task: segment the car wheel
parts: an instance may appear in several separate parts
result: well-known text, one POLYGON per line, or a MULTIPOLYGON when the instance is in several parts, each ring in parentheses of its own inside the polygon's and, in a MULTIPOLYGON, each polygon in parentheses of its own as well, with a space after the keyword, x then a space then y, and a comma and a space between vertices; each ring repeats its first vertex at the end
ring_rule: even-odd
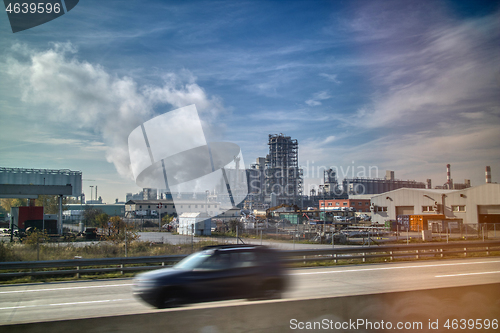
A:
POLYGON ((282 296, 282 292, 279 283, 276 281, 270 281, 265 283, 257 290, 256 297, 252 298, 252 300, 259 300, 280 299, 282 296))
POLYGON ((178 290, 168 289, 162 292, 158 298, 157 302, 156 307, 160 309, 169 308, 174 308, 182 305, 186 303, 186 299, 183 295, 182 291, 178 290))

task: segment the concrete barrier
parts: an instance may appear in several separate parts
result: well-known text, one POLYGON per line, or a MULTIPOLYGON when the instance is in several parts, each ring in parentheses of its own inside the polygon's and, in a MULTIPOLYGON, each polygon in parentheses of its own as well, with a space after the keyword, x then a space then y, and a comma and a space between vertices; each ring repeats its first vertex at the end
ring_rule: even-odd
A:
POLYGON ((237 332, 323 332, 327 331, 350 332, 418 331, 425 332, 461 331, 460 326, 465 322, 467 327, 464 331, 477 332, 482 331, 491 332, 500 331, 500 283, 483 285, 361 295, 310 299, 249 302, 241 305, 230 305, 218 307, 160 310, 144 314, 105 317, 0 326, 0 332, 44 333, 113 332, 128 333, 171 332, 198 332, 202 333, 237 332), (452 329, 454 324, 458 324, 457 329, 452 329), (450 329, 445 328, 447 321, 450 329), (497 325, 495 330, 494 319, 497 325))

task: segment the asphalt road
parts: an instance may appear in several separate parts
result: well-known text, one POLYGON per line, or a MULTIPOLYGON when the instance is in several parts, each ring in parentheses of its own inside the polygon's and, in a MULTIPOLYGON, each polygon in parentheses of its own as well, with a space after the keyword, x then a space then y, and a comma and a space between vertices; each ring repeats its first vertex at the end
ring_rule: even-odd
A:
MULTIPOLYGON (((426 289, 453 286, 465 286, 500 282, 500 257, 494 258, 458 259, 396 263, 339 266, 335 267, 298 269, 291 270, 293 286, 284 296, 288 299, 294 299, 349 295, 426 289)), ((0 325, 16 323, 105 316, 110 315, 144 313, 158 311, 136 300, 131 293, 132 279, 116 279, 110 280, 14 285, 0 287, 0 325)), ((237 300, 190 305, 185 308, 214 307, 224 304, 237 304, 247 301, 237 300)))

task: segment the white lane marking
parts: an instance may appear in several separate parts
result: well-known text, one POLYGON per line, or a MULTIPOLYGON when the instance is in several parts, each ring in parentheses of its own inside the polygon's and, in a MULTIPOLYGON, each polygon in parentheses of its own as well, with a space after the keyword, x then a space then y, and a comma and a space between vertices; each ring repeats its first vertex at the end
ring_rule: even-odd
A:
POLYGON ((484 272, 466 273, 455 274, 445 275, 440 275, 434 277, 453 277, 458 276, 475 275, 492 274, 500 273, 500 271, 494 271, 490 272, 484 272))
POLYGON ((112 299, 114 300, 110 300, 90 301, 80 302, 64 303, 44 304, 36 305, 16 306, 10 307, 6 307, 0 308, 0 310, 9 310, 13 309, 32 308, 38 307, 55 306, 59 306, 78 305, 83 304, 104 303, 111 302, 124 301, 128 301, 133 299, 112 299))
POLYGON ((99 288, 114 287, 131 286, 134 284, 118 284, 114 285, 100 285, 92 286, 72 287, 66 287, 60 288, 44 289, 24 290, 4 291, 0 291, 0 294, 19 293, 30 292, 51 291, 69 290, 80 289, 99 288))
POLYGON ((474 262, 442 264, 417 265, 413 266, 409 266, 387 267, 369 268, 355 269, 340 270, 332 271, 308 272, 298 273, 291 273, 291 275, 304 275, 325 274, 337 273, 352 272, 372 271, 381 270, 387 270, 404 269, 419 268, 436 267, 449 266, 464 265, 481 264, 496 263, 500 263, 500 261, 487 261, 485 262, 474 262))

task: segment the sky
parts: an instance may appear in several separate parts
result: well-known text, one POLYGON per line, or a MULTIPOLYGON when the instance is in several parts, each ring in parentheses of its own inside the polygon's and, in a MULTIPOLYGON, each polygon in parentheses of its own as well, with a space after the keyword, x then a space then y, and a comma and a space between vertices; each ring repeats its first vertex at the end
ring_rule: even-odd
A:
POLYGON ((88 200, 94 185, 105 202, 124 201, 126 192, 139 193, 130 168, 127 139, 132 130, 149 119, 184 106, 196 104, 208 142, 231 142, 239 145, 246 165, 267 154, 268 135, 282 133, 299 141, 299 164, 304 168, 306 193, 320 182, 322 168, 335 167, 340 179, 353 176, 383 178, 386 170, 394 170, 397 179, 424 181, 430 177, 434 186, 446 183, 446 164, 450 163, 455 184, 470 178, 473 186, 484 184, 484 168, 491 165, 493 182, 500 182, 500 1, 154 1, 82 0, 70 12, 48 23, 13 34, 6 13, 0 13, 0 167, 82 170, 84 191, 88 200))

